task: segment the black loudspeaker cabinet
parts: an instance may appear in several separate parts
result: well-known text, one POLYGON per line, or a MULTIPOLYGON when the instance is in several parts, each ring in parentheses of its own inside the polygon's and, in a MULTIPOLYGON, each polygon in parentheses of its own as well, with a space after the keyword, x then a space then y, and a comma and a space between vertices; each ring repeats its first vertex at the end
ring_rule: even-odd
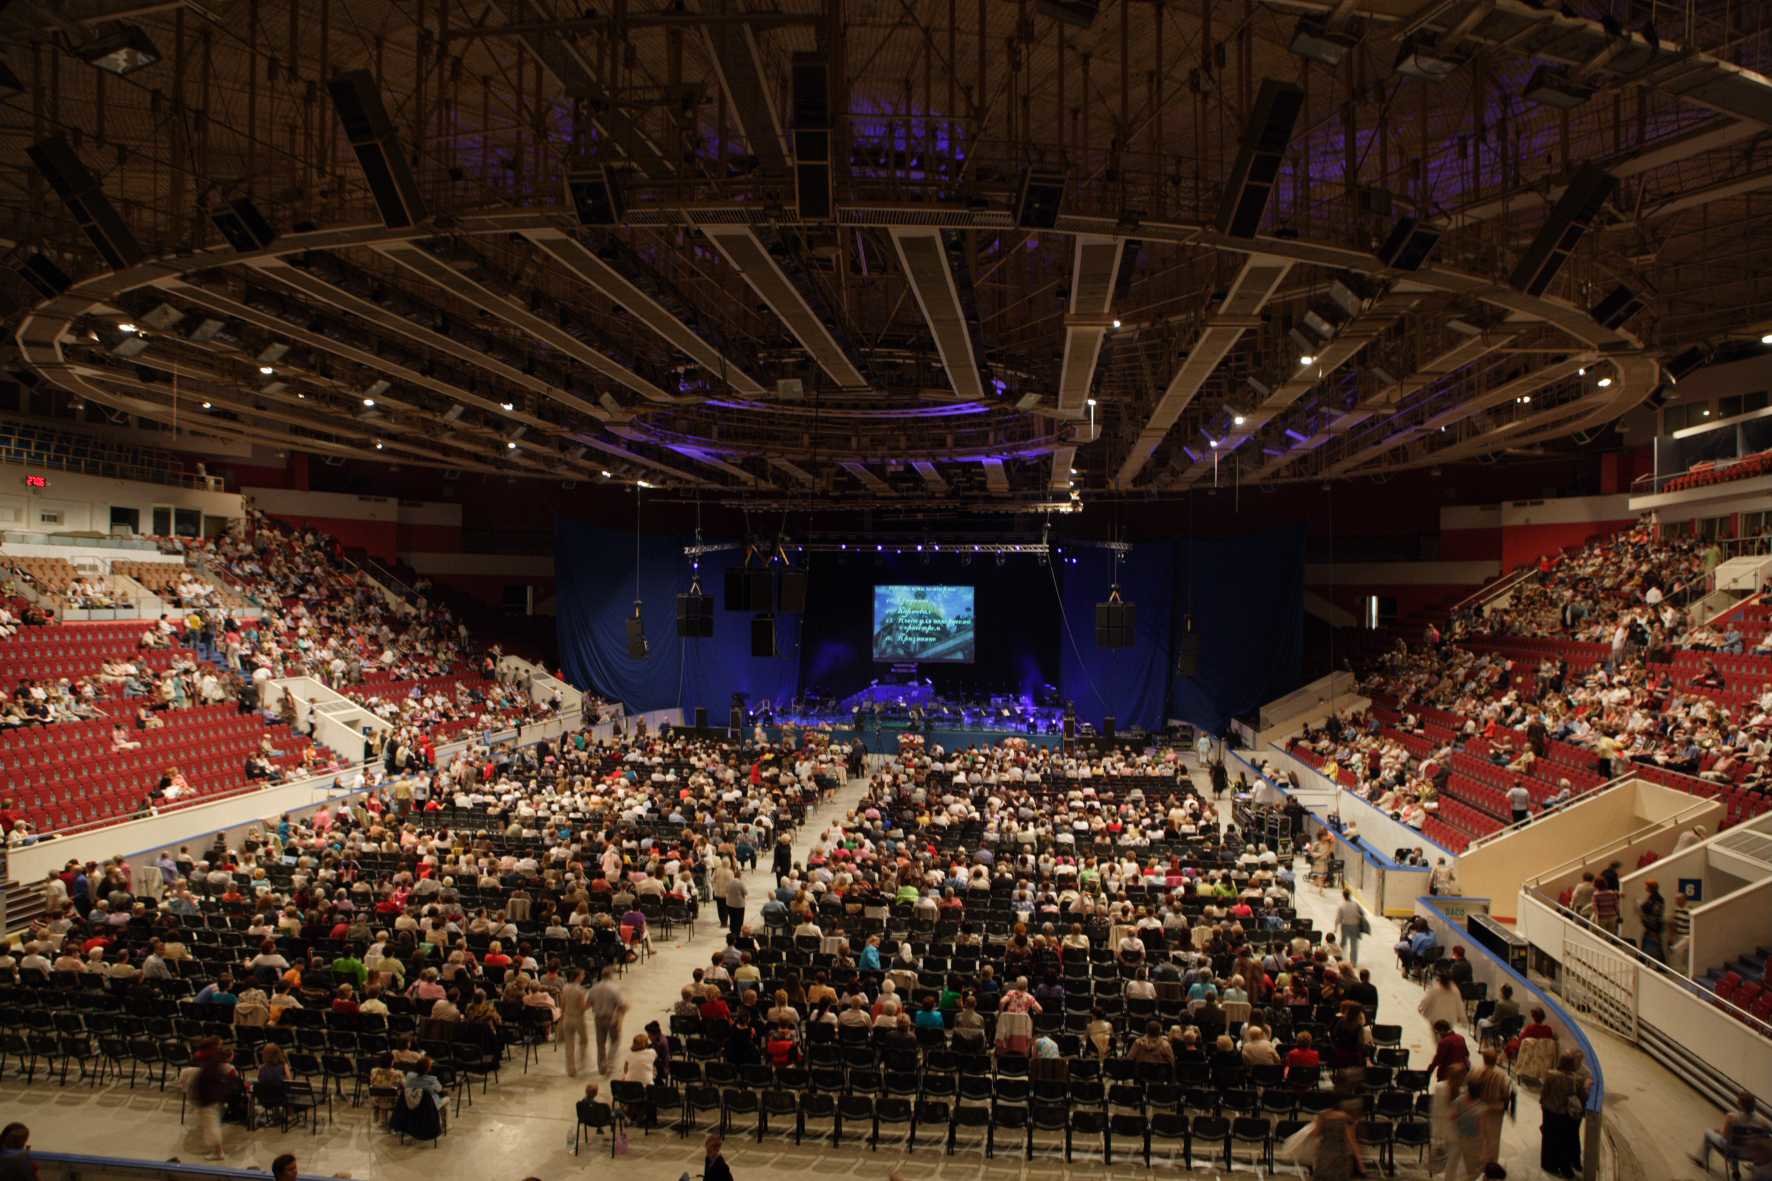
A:
POLYGON ((1531 243, 1522 255, 1509 281, 1510 287, 1535 296, 1543 294, 1618 186, 1618 179, 1590 162, 1579 167, 1531 243))
POLYGON ((626 621, 627 629, 627 646, 629 658, 642 659, 648 655, 648 645, 644 632, 643 621, 637 617, 631 617, 626 621))
POLYGON ((1619 284, 1590 309, 1589 315, 1597 322, 1608 328, 1617 329, 1643 309, 1643 301, 1629 288, 1619 284))
POLYGON ((1401 270, 1414 271, 1425 265, 1438 243, 1441 235, 1438 229, 1422 225, 1417 218, 1405 217, 1397 222, 1385 241, 1376 252, 1377 258, 1386 266, 1401 270))
POLYGON ((270 246, 277 236, 272 226, 249 198, 241 197, 233 200, 213 213, 211 219, 213 223, 236 251, 243 253, 253 252, 270 246))
POLYGON ((1263 81, 1220 205, 1216 225, 1219 231, 1233 237, 1250 238, 1258 231, 1304 101, 1304 90, 1296 85, 1269 78, 1263 81))
POLYGON ((1111 741, 1115 739, 1117 731, 1117 717, 1112 714, 1107 714, 1102 718, 1101 735, 1105 740, 1111 741))
POLYGON ((1053 229, 1059 216, 1065 191, 1066 179, 1063 173, 1031 171, 1024 175, 1017 197, 1016 208, 1016 222, 1019 227, 1027 229, 1053 229))
POLYGON ((1096 605, 1095 625, 1097 646, 1104 648, 1126 648, 1133 646, 1136 629, 1136 609, 1133 603, 1109 601, 1096 605))
POLYGON ((772 609, 773 589, 771 573, 767 568, 731 568, 726 571, 724 577, 724 608, 730 611, 759 611, 766 612, 772 609))
POLYGON ((104 193, 100 181, 85 165, 63 136, 58 135, 26 147, 26 153, 32 164, 59 196, 77 223, 113 271, 142 262, 146 257, 145 249, 104 193))
POLYGON ((696 706, 694 714, 694 724, 697 730, 704 731, 708 728, 708 709, 704 706, 696 706))
POLYGON ((1177 672, 1181 675, 1191 677, 1198 675, 1200 646, 1198 634, 1188 633, 1183 635, 1177 650, 1177 672))
POLYGON ((830 60, 828 55, 811 52, 800 52, 793 56, 791 64, 791 116, 790 129, 795 130, 830 130, 832 123, 830 101, 830 60))
POLYGON ((41 253, 31 253, 19 268, 19 275, 45 299, 51 299, 64 293, 71 286, 72 280, 61 268, 41 253))
POLYGON ((754 617, 751 623, 751 656, 756 657, 772 658, 777 655, 776 644, 776 621, 773 615, 762 614, 754 617))
POLYGON ((704 594, 683 593, 677 596, 676 630, 678 635, 689 638, 711 638, 714 633, 714 607, 712 597, 704 594))
POLYGON ((342 73, 328 83, 328 90, 341 126, 355 153, 387 228, 403 228, 424 220, 428 215, 418 184, 393 124, 387 114, 379 87, 367 69, 342 73))
POLYGON ((614 226, 620 222, 622 215, 622 202, 614 174, 606 165, 593 171, 569 174, 566 182, 568 195, 580 224, 588 226, 614 226))
POLYGON ((808 573, 802 570, 784 570, 780 578, 778 600, 778 610, 783 613, 801 613, 806 609, 808 586, 808 573))

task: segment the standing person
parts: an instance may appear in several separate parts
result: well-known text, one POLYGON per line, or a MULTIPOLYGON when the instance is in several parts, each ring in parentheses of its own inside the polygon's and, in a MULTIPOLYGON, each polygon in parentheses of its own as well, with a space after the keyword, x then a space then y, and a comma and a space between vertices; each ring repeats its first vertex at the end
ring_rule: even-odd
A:
POLYGON ((1530 810, 1531 798, 1530 793, 1522 781, 1516 780, 1506 793, 1512 817, 1512 823, 1518 824, 1529 819, 1531 814, 1530 810))
POLYGON ((1316 1147, 1311 1173, 1312 1181, 1347 1181, 1351 1178, 1364 1175, 1364 1168, 1355 1134, 1355 1117, 1352 1113, 1359 1108, 1359 1100, 1344 1100, 1317 1115, 1312 1123, 1311 1137, 1316 1147))
POLYGON ((1595 924, 1607 932, 1616 936, 1620 928, 1620 891, 1615 881, 1610 881, 1603 875, 1596 881, 1592 896, 1592 917, 1595 924))
POLYGON ((1668 943, 1666 961, 1677 971, 1683 975, 1691 975, 1691 966, 1689 962, 1689 952, 1692 918, 1688 897, 1685 893, 1677 891, 1672 897, 1673 909, 1667 920, 1668 943))
POLYGON ((742 933, 747 895, 747 890, 741 876, 735 871, 727 882, 725 892, 726 914, 729 927, 729 942, 736 944, 742 933))
POLYGON ((773 870, 778 888, 792 869, 792 849, 790 836, 784 833, 778 839, 773 851, 773 870))
POLYGON ((617 969, 615 965, 608 965, 603 970, 601 979, 589 992, 588 1000, 593 1019, 599 1073, 610 1076, 615 1057, 619 1053, 622 1025, 627 1009, 627 1005, 615 980, 617 969))
POLYGON ((1644 954, 1658 960, 1666 960, 1665 927, 1666 902, 1659 892, 1658 882, 1652 879, 1645 882, 1645 896, 1636 902, 1637 913, 1642 927, 1642 950, 1644 954))
POLYGON ((702 1181, 733 1181, 733 1176, 729 1166, 722 1156, 723 1140, 718 1133, 708 1135, 704 1143, 705 1160, 702 1181))
POLYGON ((1358 965, 1359 945, 1366 923, 1363 911, 1358 901, 1354 900, 1350 888, 1343 886, 1342 891, 1342 900, 1337 909, 1336 918, 1348 962, 1358 965))
POLYGON ((1581 1123, 1589 1086, 1588 1080, 1579 1072, 1580 1056, 1573 1052, 1562 1054, 1555 1069, 1547 1072, 1541 1091, 1541 1168, 1550 1176, 1571 1179, 1581 1174, 1581 1123))
POLYGON ((232 1070, 231 1066, 232 1050, 220 1044, 216 1038, 205 1039, 210 1044, 200 1048, 196 1056, 198 1060, 190 1085, 190 1098, 196 1110, 200 1138, 210 1159, 223 1160, 222 1114, 231 1084, 232 1070))
POLYGON ((580 1062, 587 1060, 588 1043, 587 1014, 590 1008, 590 991, 584 985, 585 969, 575 967, 568 973, 568 982, 562 990, 560 999, 561 1017, 560 1037, 565 1049, 567 1072, 570 1077, 577 1077, 580 1062))
POLYGON ((1485 1169, 1499 1163, 1503 1122, 1512 1094, 1512 1083, 1505 1066, 1498 1065, 1499 1051, 1495 1046, 1486 1046, 1481 1051, 1481 1065, 1472 1071, 1469 1081, 1471 1095, 1479 1105, 1479 1155, 1472 1161, 1485 1169))

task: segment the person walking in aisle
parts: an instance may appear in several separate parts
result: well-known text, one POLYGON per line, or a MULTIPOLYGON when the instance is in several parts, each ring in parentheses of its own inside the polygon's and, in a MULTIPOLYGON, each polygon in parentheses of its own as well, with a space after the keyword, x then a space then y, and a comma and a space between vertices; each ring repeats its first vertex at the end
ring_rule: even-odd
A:
POLYGON ((627 1010, 627 1005, 615 980, 618 971, 615 965, 608 965, 603 970, 601 980, 589 991, 588 1002, 592 1013, 599 1073, 607 1076, 613 1072, 613 1065, 619 1052, 623 1019, 627 1010))
POLYGON ((789 835, 784 833, 778 839, 774 848, 772 867, 778 889, 793 867, 791 839, 789 835))
POLYGON ((1342 890, 1342 900, 1337 909, 1336 918, 1348 962, 1357 965, 1359 961, 1359 945, 1366 926, 1366 920, 1359 902, 1353 899, 1350 888, 1344 886, 1342 890))
POLYGON ((1563 1054, 1556 1068, 1547 1073, 1541 1089, 1541 1168, 1550 1176, 1571 1179, 1581 1175, 1581 1126, 1590 1081, 1579 1072, 1581 1058, 1576 1052, 1563 1054))
POLYGON ((560 1037, 565 1049, 567 1073, 571 1077, 577 1077, 579 1064, 587 1060, 589 1031, 585 1022, 591 1005, 590 990, 584 986, 585 972, 584 968, 573 968, 568 974, 568 982, 562 990, 560 1000, 561 1016, 560 1037))
POLYGON ((729 942, 736 944, 742 933, 747 895, 747 889, 741 877, 735 872, 727 882, 725 892, 726 915, 729 926, 729 942))

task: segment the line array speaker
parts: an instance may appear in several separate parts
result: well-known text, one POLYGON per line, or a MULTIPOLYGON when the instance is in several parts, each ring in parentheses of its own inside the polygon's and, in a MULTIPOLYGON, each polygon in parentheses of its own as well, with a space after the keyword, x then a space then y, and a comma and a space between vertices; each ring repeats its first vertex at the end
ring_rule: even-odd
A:
POLYGON ((1133 603, 1121 601, 1110 601, 1096 604, 1095 626, 1097 646, 1103 648, 1127 648, 1133 646, 1135 637, 1136 608, 1133 603))
POLYGON ((831 218, 834 201, 830 138, 832 119, 830 100, 831 64, 827 54, 801 52, 794 55, 790 69, 792 89, 790 105, 794 163, 795 200, 799 216, 804 219, 823 220, 831 218))
POLYGON ((1181 676, 1193 677, 1198 675, 1200 651, 1199 635, 1190 631, 1183 635, 1177 650, 1177 671, 1181 676))
POLYGON ((1439 230, 1422 224, 1416 217, 1405 217, 1398 220, 1385 241, 1376 252, 1377 258, 1387 266, 1402 270, 1415 271, 1425 264, 1439 242, 1441 234, 1439 230))
POLYGON ((593 170, 571 173, 566 180, 567 195, 575 211, 580 224, 588 226, 614 226, 620 222, 623 212, 620 194, 613 171, 605 165, 593 170))
POLYGON ((777 656, 776 641, 776 621, 773 615, 761 614, 754 617, 751 622, 751 653, 752 657, 771 658, 777 656))
POLYGON ((387 114, 378 85, 367 69, 341 73, 327 84, 340 125, 357 156, 387 228, 403 228, 424 220, 428 214, 410 163, 402 149, 397 132, 387 114))
POLYGON ((714 634, 715 613, 713 599, 708 594, 684 593, 676 596, 676 633, 680 636, 690 638, 711 638, 714 634))
POLYGON ((1220 232, 1237 238, 1252 238, 1258 230, 1283 161, 1283 156, 1305 99, 1302 87, 1270 78, 1263 81, 1219 209, 1216 225, 1220 232))
POLYGON ((730 611, 769 611, 772 607, 773 586, 770 571, 765 568, 744 568, 737 567, 726 570, 724 578, 724 608, 730 611))
POLYGON ((1620 327, 1642 310, 1644 304, 1634 291, 1623 285, 1618 285, 1590 309, 1589 314, 1595 321, 1608 328, 1615 329, 1620 327))
POLYGON ((63 136, 58 135, 29 146, 26 151, 32 164, 51 186, 112 270, 120 270, 143 261, 147 254, 135 235, 104 193, 100 181, 85 165, 63 136))
POLYGON ((1062 172, 1028 171, 1022 178, 1016 201, 1016 223, 1022 229, 1053 229, 1060 213, 1065 191, 1066 179, 1062 172))
POLYGON ((1542 295, 1619 184, 1618 179, 1592 163, 1582 165, 1576 172, 1532 242, 1522 255, 1509 281, 1515 289, 1534 296, 1542 295))
POLYGON ((269 247, 278 235, 250 198, 240 197, 231 201, 211 215, 212 222, 237 252, 246 253, 269 247))
POLYGON ((808 576, 805 570, 784 570, 781 574, 778 597, 778 610, 783 613, 798 613, 806 611, 808 576))
POLYGON ((72 279, 44 254, 32 252, 18 268, 19 276, 46 299, 51 299, 65 292, 72 285, 72 279))
POLYGON ((629 657, 633 659, 644 659, 648 654, 649 649, 642 620, 637 613, 626 620, 627 634, 627 649, 629 657))

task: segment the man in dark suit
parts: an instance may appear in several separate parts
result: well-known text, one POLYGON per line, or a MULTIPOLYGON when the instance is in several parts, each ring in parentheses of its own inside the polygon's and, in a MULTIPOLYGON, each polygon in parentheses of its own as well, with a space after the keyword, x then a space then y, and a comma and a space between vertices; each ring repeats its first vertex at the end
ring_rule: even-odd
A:
POLYGON ((723 1140, 719 1134, 710 1134, 705 1140, 705 1155, 704 1170, 702 1175, 703 1181, 733 1181, 733 1175, 722 1155, 723 1140))

